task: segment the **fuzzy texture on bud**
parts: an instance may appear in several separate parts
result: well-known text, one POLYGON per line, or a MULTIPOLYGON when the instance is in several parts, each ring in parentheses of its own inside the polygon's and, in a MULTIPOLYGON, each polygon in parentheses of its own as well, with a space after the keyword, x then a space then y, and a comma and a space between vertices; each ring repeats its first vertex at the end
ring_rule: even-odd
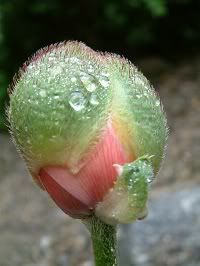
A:
POLYGON ((31 174, 40 186, 46 190, 61 209, 66 213, 76 218, 85 218, 96 212, 97 215, 108 223, 129 222, 142 217, 145 210, 147 190, 149 175, 157 175, 163 156, 167 135, 166 119, 160 101, 146 78, 129 61, 114 54, 98 53, 79 42, 64 42, 39 50, 22 68, 9 89, 10 95, 10 106, 8 110, 8 117, 13 140, 25 161, 31 174), (148 164, 144 166, 142 158, 139 164, 140 176, 137 172, 137 182, 131 182, 126 173, 133 177, 134 172, 125 166, 133 163, 144 156, 148 157, 148 164), (131 203, 133 208, 129 206, 130 201, 124 201, 125 195, 130 195, 136 191, 143 194, 142 203, 139 208, 132 202, 141 201, 131 196, 131 203), (121 198, 109 194, 111 190, 115 189, 123 186, 124 194, 121 198), (111 209, 108 205, 113 206, 117 198, 115 211, 117 215, 113 220, 109 214, 111 209), (122 205, 126 212, 122 216, 122 205), (133 189, 125 189, 126 184, 133 189), (123 181, 117 182, 120 176, 123 181), (146 167, 144 172, 140 167, 146 167), (123 202, 120 206, 120 200, 123 202))

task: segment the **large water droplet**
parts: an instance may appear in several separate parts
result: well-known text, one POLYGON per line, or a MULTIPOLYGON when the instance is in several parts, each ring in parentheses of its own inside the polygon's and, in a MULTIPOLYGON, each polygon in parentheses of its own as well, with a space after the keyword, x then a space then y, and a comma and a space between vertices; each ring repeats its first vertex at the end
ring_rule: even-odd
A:
POLYGON ((80 78, 81 81, 84 85, 87 91, 92 92, 96 90, 97 86, 95 83, 95 81, 93 77, 91 76, 86 75, 82 75, 80 78))
POLYGON ((90 92, 92 92, 96 90, 97 86, 93 83, 89 84, 86 86, 86 89, 90 92))
POLYGON ((98 105, 99 103, 98 99, 96 94, 93 93, 90 98, 90 103, 93 105, 98 105))
POLYGON ((75 91, 71 93, 69 103, 72 108, 76 111, 80 111, 85 108, 86 103, 86 99, 85 99, 83 94, 81 94, 83 93, 79 91, 75 91))
POLYGON ((109 80, 105 75, 104 77, 100 77, 99 79, 99 83, 106 89, 108 88, 110 84, 109 80))

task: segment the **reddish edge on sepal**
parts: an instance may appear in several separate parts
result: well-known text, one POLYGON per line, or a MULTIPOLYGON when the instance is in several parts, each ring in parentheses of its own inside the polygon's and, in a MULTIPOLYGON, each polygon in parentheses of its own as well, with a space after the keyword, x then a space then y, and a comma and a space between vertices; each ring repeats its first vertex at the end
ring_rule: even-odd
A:
POLYGON ((66 55, 68 55, 74 52, 79 50, 79 53, 88 53, 88 55, 92 53, 95 53, 92 49, 84 44, 84 43, 76 41, 63 41, 63 42, 52 44, 43 48, 38 50, 35 54, 26 61, 19 70, 18 73, 15 74, 13 79, 7 90, 8 94, 11 95, 14 90, 17 83, 22 77, 23 75, 26 71, 28 66, 32 63, 36 64, 37 61, 42 60, 46 55, 51 53, 54 52, 58 54, 63 50, 66 51, 66 55))
POLYGON ((123 164, 128 162, 122 146, 119 142, 117 137, 111 126, 109 126, 104 134, 103 138, 97 146, 95 151, 90 156, 81 170, 75 175, 71 173, 69 169, 59 166, 48 166, 41 169, 39 173, 40 180, 43 185, 52 198, 63 211, 74 218, 82 218, 91 214, 97 203, 101 201, 105 195, 113 186, 117 176, 117 174, 113 164, 123 164))

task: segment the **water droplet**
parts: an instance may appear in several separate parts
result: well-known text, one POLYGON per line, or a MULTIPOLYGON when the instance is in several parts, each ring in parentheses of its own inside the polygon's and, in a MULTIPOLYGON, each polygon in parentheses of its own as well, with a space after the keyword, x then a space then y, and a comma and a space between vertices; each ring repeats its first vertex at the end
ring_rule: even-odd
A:
POLYGON ((54 98, 55 99, 59 99, 59 95, 55 95, 54 98))
POLYGON ((157 106, 161 105, 160 104, 160 101, 158 99, 155 104, 157 106))
POLYGON ((133 82, 139 85, 143 85, 144 87, 145 83, 144 77, 140 76, 140 74, 135 74, 133 77, 133 82))
POLYGON ((80 59, 79 59, 76 57, 71 57, 70 60, 71 63, 80 63, 80 59))
POLYGON ((85 99, 83 94, 81 94, 83 93, 79 91, 75 91, 71 93, 69 103, 72 108, 76 111, 80 111, 85 108, 86 103, 86 99, 85 99))
POLYGON ((51 69, 51 73, 49 74, 52 74, 54 77, 58 75, 62 72, 62 67, 60 66, 56 66, 51 69))
POLYGON ((101 72, 102 76, 110 77, 108 76, 110 76, 109 73, 102 72, 102 74, 101 72))
POLYGON ((30 70, 34 68, 34 65, 33 64, 29 64, 27 68, 28 69, 30 70))
POLYGON ((46 97, 46 91, 45 90, 41 90, 39 93, 40 96, 42 97, 46 97))
POLYGON ((69 58, 67 56, 65 59, 66 64, 67 63, 69 62, 69 58))
POLYGON ((147 181, 149 184, 153 182, 154 178, 154 175, 151 175, 147 177, 147 181))
POLYGON ((88 75, 85 75, 83 72, 83 74, 80 78, 80 79, 83 83, 84 84, 88 84, 88 83, 90 80, 88 75))
POLYGON ((137 93, 136 98, 140 99, 140 98, 143 96, 138 94, 137 93))
POLYGON ((100 77, 99 79, 99 83, 106 89, 109 87, 110 83, 108 78, 104 76, 105 77, 100 77))
POLYGON ((84 85, 87 91, 91 92, 95 91, 97 87, 95 83, 94 84, 95 80, 92 76, 84 75, 80 77, 80 79, 84 85))
POLYGON ((128 190, 132 190, 133 187, 131 183, 129 186, 128 184, 128 190))
POLYGON ((96 94, 93 93, 90 98, 90 103, 93 105, 98 105, 99 103, 98 99, 96 94))
POLYGON ((54 55, 50 55, 48 59, 48 61, 53 61, 55 59, 54 55))
POLYGON ((138 173, 140 171, 138 167, 136 166, 132 166, 132 170, 134 173, 138 173))
POLYGON ((90 73, 91 73, 95 70, 93 68, 89 68, 88 71, 90 73))
POLYGON ((86 120, 90 119, 90 116, 86 116, 84 115, 80 117, 80 120, 86 120))
POLYGON ((74 77, 72 77, 71 80, 72 82, 76 82, 77 79, 74 77))
POLYGON ((93 83, 89 84, 86 86, 86 89, 90 92, 91 92, 95 91, 97 86, 93 83))
POLYGON ((50 83, 52 79, 52 77, 48 77, 47 79, 47 83, 50 83))

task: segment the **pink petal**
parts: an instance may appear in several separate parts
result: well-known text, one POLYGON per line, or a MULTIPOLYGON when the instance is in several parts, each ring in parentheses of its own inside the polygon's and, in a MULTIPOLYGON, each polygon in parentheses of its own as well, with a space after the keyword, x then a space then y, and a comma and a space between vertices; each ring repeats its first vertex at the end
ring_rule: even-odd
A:
POLYGON ((110 125, 104 134, 103 138, 97 146, 95 151, 91 155, 86 162, 83 168, 75 175, 70 172, 66 167, 56 166, 49 166, 41 169, 39 175, 42 183, 48 192, 57 204, 65 213, 78 218, 91 213, 91 210, 95 208, 96 204, 101 201, 110 188, 112 188, 117 176, 117 174, 113 164, 123 164, 128 162, 122 146, 119 142, 112 128, 110 125))

